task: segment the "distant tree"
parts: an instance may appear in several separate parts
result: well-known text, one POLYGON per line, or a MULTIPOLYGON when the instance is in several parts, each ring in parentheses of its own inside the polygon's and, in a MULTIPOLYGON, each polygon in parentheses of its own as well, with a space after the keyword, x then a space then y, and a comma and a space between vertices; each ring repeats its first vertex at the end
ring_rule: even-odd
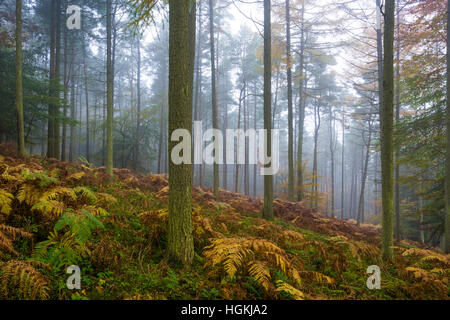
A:
POLYGON ((18 139, 18 147, 19 151, 23 156, 26 153, 25 148, 24 127, 23 104, 23 95, 22 72, 22 0, 16 0, 16 53, 16 99, 17 117, 18 139))
POLYGON ((113 95, 114 77, 113 70, 112 47, 112 0, 107 0, 106 13, 107 25, 106 30, 107 28, 107 103, 106 136, 106 169, 107 173, 111 176, 113 175, 113 95))
MULTIPOLYGON (((271 53, 272 47, 271 43, 272 39, 271 34, 271 0, 264 0, 264 128, 267 133, 267 140, 265 145, 268 158, 272 157, 272 96, 271 92, 272 64, 271 53)), ((264 175, 264 202, 263 217, 266 219, 273 219, 274 215, 273 210, 273 175, 264 175)))

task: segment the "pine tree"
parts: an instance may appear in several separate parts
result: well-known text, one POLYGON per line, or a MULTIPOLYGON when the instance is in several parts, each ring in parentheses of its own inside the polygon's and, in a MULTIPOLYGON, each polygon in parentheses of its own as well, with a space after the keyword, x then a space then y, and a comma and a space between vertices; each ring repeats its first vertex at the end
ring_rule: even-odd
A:
POLYGON ((113 175, 113 93, 114 77, 113 73, 112 50, 112 0, 107 0, 106 14, 107 22, 107 113, 106 126, 107 130, 106 135, 106 153, 107 151, 106 160, 106 169, 107 173, 111 176, 113 175))
POLYGON ((445 178, 446 188, 446 208, 445 231, 445 247, 444 249, 446 253, 450 253, 450 71, 450 53, 448 48, 448 44, 450 44, 450 1, 447 1, 447 125, 447 134, 446 157, 446 174, 445 178))
MULTIPOLYGON (((265 145, 268 158, 272 156, 272 101, 271 86, 272 70, 271 47, 271 0, 264 0, 264 128, 267 133, 267 140, 265 145)), ((273 175, 264 175, 264 202, 263 217, 266 219, 273 219, 274 215, 273 210, 273 175)))
POLYGON ((18 147, 19 151, 23 156, 26 153, 25 148, 24 127, 23 110, 23 96, 22 73, 22 0, 16 0, 16 102, 17 116, 18 138, 18 147))
POLYGON ((394 209, 393 163, 393 132, 394 110, 394 39, 395 0, 386 0, 384 40, 384 57, 383 80, 383 95, 382 118, 381 143, 382 173, 382 199, 383 219, 382 250, 384 260, 390 261, 392 257, 394 209))
MULTIPOLYGON (((172 133, 178 129, 185 129, 192 133, 192 91, 193 87, 192 66, 193 60, 191 56, 193 51, 191 41, 192 35, 196 33, 190 31, 192 20, 190 15, 195 8, 192 0, 169 0, 169 11, 169 157, 177 143, 171 140, 172 133)), ((169 163, 169 208, 168 231, 168 253, 171 261, 185 265, 189 265, 193 262, 194 252, 192 216, 192 164, 185 164, 175 165, 170 158, 169 163)))

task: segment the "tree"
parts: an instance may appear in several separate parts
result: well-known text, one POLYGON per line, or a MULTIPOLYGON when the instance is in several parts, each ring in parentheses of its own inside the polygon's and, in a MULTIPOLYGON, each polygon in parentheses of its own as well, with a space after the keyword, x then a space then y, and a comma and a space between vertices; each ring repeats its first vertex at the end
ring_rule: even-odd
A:
POLYGON ((23 95, 22 72, 22 0, 16 0, 16 102, 17 116, 18 138, 18 147, 19 151, 23 156, 26 153, 25 148, 24 127, 23 110, 23 95))
POLYGON ((393 230, 394 201, 393 197, 394 193, 393 178, 393 132, 394 110, 394 40, 395 8, 395 0, 386 0, 384 39, 383 93, 383 97, 381 129, 382 193, 382 201, 383 219, 382 226, 383 230, 382 235, 382 250, 383 258, 388 261, 392 260, 393 230))
POLYGON ((106 14, 107 24, 107 89, 107 113, 106 126, 107 130, 106 135, 107 135, 106 140, 106 169, 107 173, 111 176, 113 175, 113 95, 114 77, 113 72, 112 49, 112 0, 107 0, 106 14))
POLYGON ((447 56, 446 60, 447 66, 447 98, 447 121, 446 125, 447 129, 446 160, 446 174, 445 178, 446 190, 445 198, 446 206, 445 231, 445 247, 444 249, 446 253, 450 253, 450 70, 450 54, 448 46, 450 43, 450 1, 447 1, 447 56))
MULTIPOLYGON (((264 128, 267 134, 266 143, 265 144, 267 156, 270 158, 272 155, 272 100, 271 87, 272 70, 271 49, 271 43, 272 39, 271 34, 271 0, 264 0, 264 128)), ((264 201, 263 218, 268 219, 273 219, 274 215, 273 210, 273 175, 264 175, 264 201)), ((270 164, 266 164, 266 166, 270 166, 270 164)))
MULTIPOLYGON (((209 0, 209 13, 210 35, 210 45, 211 61, 211 65, 212 101, 212 123, 214 129, 218 129, 218 110, 217 99, 216 76, 215 48, 214 45, 214 15, 213 0, 209 0)), ((214 194, 217 199, 219 196, 219 167, 217 161, 214 161, 214 182, 213 184, 214 194)), ((218 146, 219 145, 215 144, 214 151, 216 154, 218 151, 218 146)))
POLYGON ((304 17, 305 7, 305 3, 303 0, 301 11, 301 23, 300 54, 299 77, 299 129, 298 136, 297 159, 297 201, 302 201, 304 197, 303 183, 304 177, 303 170, 303 137, 304 129, 305 113, 306 101, 304 89, 306 82, 304 79, 304 64, 305 42, 305 26, 304 17))
POLYGON ((289 0, 286 0, 286 40, 287 38, 286 46, 287 64, 288 100, 288 164, 289 168, 288 179, 288 197, 289 201, 294 201, 294 143, 293 120, 293 113, 292 90, 292 72, 291 49, 291 42, 290 19, 290 5, 289 0))
MULTIPOLYGON (((190 31, 191 23, 190 14, 194 8, 192 0, 169 0, 169 7, 169 157, 177 143, 171 140, 172 133, 178 129, 185 129, 192 132, 192 93, 193 81, 192 77, 191 36, 196 33, 190 31)), ((194 257, 194 250, 192 216, 192 165, 183 163, 176 165, 170 156, 169 165, 169 208, 168 231, 168 251, 171 261, 185 265, 190 265, 194 257)))

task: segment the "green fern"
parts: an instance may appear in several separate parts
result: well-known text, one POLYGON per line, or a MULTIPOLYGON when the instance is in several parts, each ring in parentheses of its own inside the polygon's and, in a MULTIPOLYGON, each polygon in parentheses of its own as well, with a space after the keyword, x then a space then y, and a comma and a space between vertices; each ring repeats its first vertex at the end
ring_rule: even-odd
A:
POLYGON ((104 225, 94 216, 86 209, 82 209, 78 211, 67 210, 63 215, 58 221, 55 226, 55 231, 61 231, 67 227, 69 232, 75 236, 78 240, 84 243, 89 239, 91 235, 93 230, 97 228, 104 228, 104 225))

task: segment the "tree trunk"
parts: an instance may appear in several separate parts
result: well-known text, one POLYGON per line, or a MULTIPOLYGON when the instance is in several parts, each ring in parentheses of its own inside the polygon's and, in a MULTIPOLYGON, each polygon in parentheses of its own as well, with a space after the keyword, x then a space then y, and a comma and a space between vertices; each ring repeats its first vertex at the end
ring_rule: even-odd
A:
POLYGON ((293 113, 292 90, 292 72, 291 49, 291 43, 290 20, 290 5, 289 0, 286 0, 286 37, 287 41, 286 44, 287 66, 287 78, 288 86, 287 90, 288 98, 288 168, 288 197, 289 201, 294 201, 294 152, 293 148, 294 146, 293 123, 293 113))
MULTIPOLYGON (((446 208, 445 231, 445 236, 444 249, 446 253, 450 253, 450 115, 450 64, 450 53, 447 44, 447 135, 446 156, 446 175, 445 179, 446 187, 446 208)), ((449 1, 447 1, 447 43, 450 44, 450 8, 449 1)))
POLYGON ((86 49, 85 42, 83 42, 83 66, 84 78, 85 94, 86 126, 86 159, 89 163, 90 161, 90 125, 89 120, 90 122, 89 105, 89 85, 87 71, 86 53, 86 49))
POLYGON ((139 150, 140 138, 141 116, 141 51, 140 44, 141 40, 140 38, 141 36, 139 31, 137 41, 137 108, 136 131, 135 143, 134 158, 134 171, 137 172, 139 171, 139 150))
MULTIPOLYGON (((272 113, 271 80, 272 76, 271 45, 271 0, 264 0, 264 128, 267 133, 267 137, 265 145, 266 153, 269 158, 272 156, 272 113)), ((274 219, 273 206, 273 175, 264 175, 264 201, 263 218, 268 219, 274 219)), ((270 163, 265 165, 266 167, 270 167, 270 163)))
MULTIPOLYGON (((51 0, 51 6, 52 10, 51 14, 50 37, 50 85, 49 96, 53 98, 56 96, 55 87, 56 89, 56 40, 57 0, 51 0)), ((48 107, 48 122, 47 153, 47 157, 52 158, 56 158, 55 141, 56 137, 55 132, 55 117, 56 119, 55 111, 56 107, 54 103, 50 103, 48 107)))
POLYGON ((392 251, 393 239, 393 227, 394 201, 393 197, 394 193, 393 178, 393 131, 394 89, 394 62, 393 64, 394 48, 395 0, 386 0, 385 19, 384 46, 383 92, 382 125, 381 135, 382 175, 382 196, 383 218, 382 246, 383 258, 388 261, 392 260, 393 249, 392 251))
MULTIPOLYGON (((398 242, 401 238, 400 229, 400 168, 399 163, 400 151, 400 147, 398 144, 395 148, 395 193, 394 197, 395 201, 395 217, 396 221, 395 226, 395 238, 398 242)), ((400 118, 400 107, 401 109, 400 100, 400 42, 399 38, 400 32, 400 7, 397 3, 397 28, 396 26, 397 34, 396 59, 397 60, 396 77, 397 83, 395 86, 395 103, 396 107, 395 116, 396 123, 398 123, 400 118)))
MULTIPOLYGON (((209 0, 209 11, 210 33, 210 44, 211 62, 212 100, 212 121, 213 129, 218 129, 218 107, 217 103, 216 72, 216 67, 214 43, 214 19, 213 0, 209 0)), ((218 199, 219 195, 219 166, 215 158, 213 167, 214 173, 214 179, 213 188, 215 197, 218 199)), ((215 138, 215 148, 214 146, 215 153, 218 152, 217 140, 215 138)))
POLYGON ((15 33, 16 39, 16 100, 17 118, 18 140, 18 149, 21 154, 24 155, 26 154, 25 144, 24 129, 23 102, 23 95, 22 72, 22 0, 16 0, 16 29, 15 33))
POLYGON ((344 111, 343 109, 342 116, 342 152, 341 159, 342 157, 341 170, 341 221, 344 217, 344 213, 345 205, 344 200, 345 202, 345 191, 344 193, 345 187, 345 116, 344 111))
POLYGON ((370 154, 372 135, 372 124, 370 120, 369 127, 369 134, 365 159, 362 176, 361 185, 361 190, 359 203, 358 212, 357 225, 360 226, 361 222, 365 222, 363 220, 363 215, 365 199, 365 190, 367 177, 370 154))
POLYGON ((301 17, 301 39, 300 48, 299 85, 299 125, 298 136, 297 159, 297 201, 301 201, 304 199, 303 180, 303 139, 304 128, 305 112, 305 106, 304 85, 304 49, 305 45, 304 26, 304 2, 302 2, 301 17))
POLYGON ((108 175, 113 176, 113 97, 113 93, 114 79, 113 70, 112 47, 112 0, 107 0, 107 7, 106 11, 107 19, 107 106, 106 133, 107 137, 106 142, 106 170, 108 175))
MULTIPOLYGON (((182 128, 192 132, 192 91, 193 83, 191 75, 192 54, 190 42, 190 13, 193 8, 193 1, 177 0, 169 0, 169 113, 169 156, 177 143, 170 140, 173 131, 182 128)), ((193 262, 194 252, 192 217, 192 164, 175 165, 170 157, 169 164, 169 210, 168 233, 168 250, 170 259, 175 262, 189 265, 193 262)))

